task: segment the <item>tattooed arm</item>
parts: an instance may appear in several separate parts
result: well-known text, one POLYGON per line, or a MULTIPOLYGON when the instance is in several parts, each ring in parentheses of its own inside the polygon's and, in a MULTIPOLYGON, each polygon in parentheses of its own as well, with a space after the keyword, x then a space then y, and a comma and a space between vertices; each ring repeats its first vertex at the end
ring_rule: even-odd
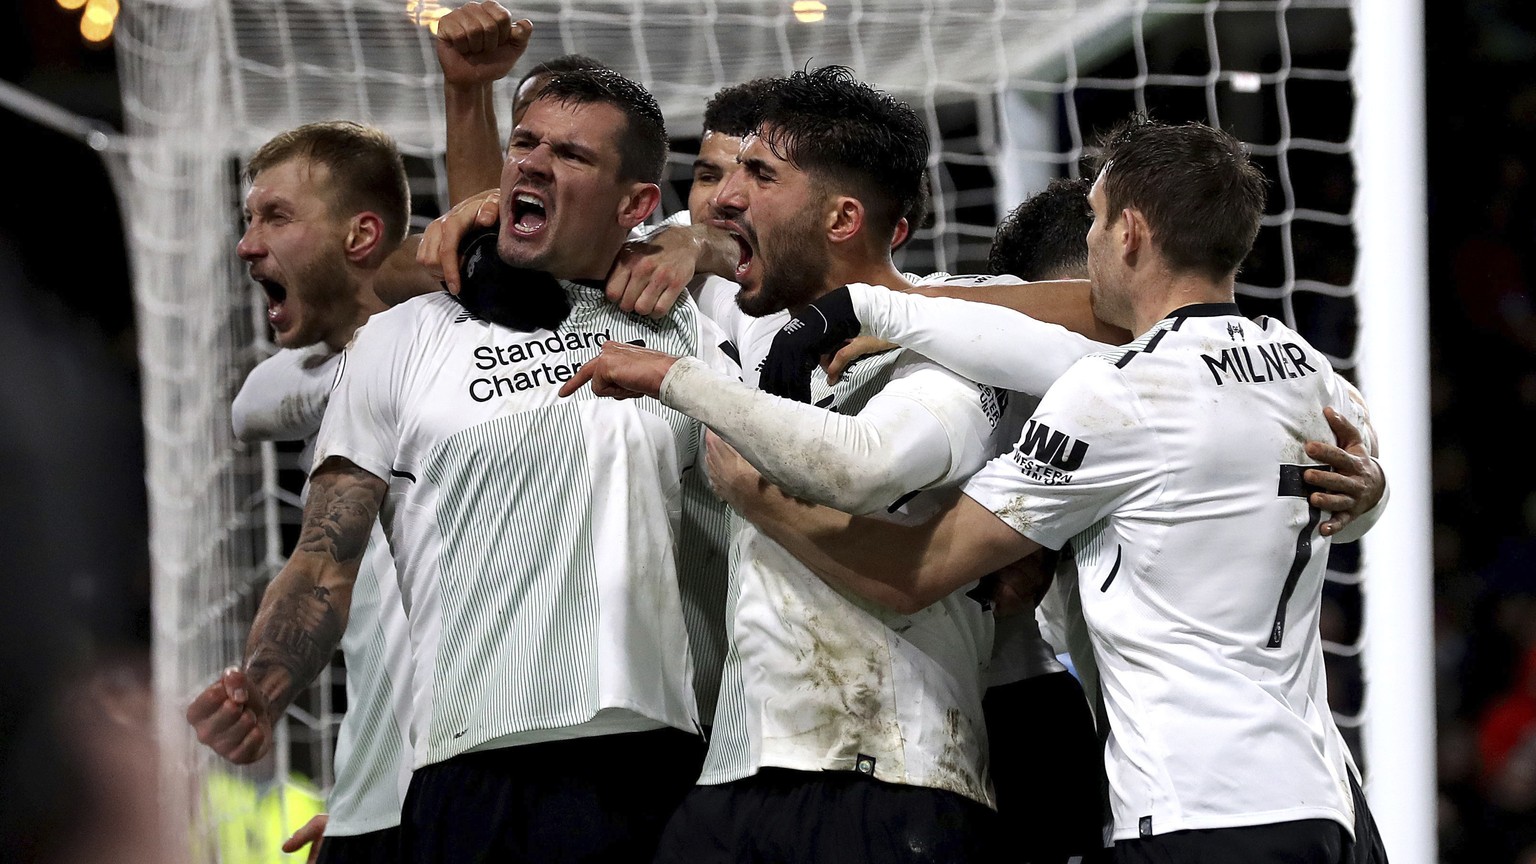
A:
POLYGON ((328 663, 345 629, 353 585, 387 486, 385 482, 343 458, 329 458, 312 474, 299 543, 289 560, 265 592, 248 641, 244 669, 230 668, 194 700, 186 714, 200 741, 233 763, 246 764, 262 758, 271 748, 274 723, 296 696, 328 663))

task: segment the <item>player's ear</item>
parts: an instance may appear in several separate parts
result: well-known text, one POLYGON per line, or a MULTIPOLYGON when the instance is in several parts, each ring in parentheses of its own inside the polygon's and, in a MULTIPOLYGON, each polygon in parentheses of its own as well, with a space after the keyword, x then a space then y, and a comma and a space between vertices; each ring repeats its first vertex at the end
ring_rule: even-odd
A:
POLYGON ((1122 256, 1131 259, 1145 249, 1150 241, 1149 227, 1142 213, 1134 208, 1127 208, 1122 211, 1118 226, 1120 231, 1121 251, 1122 256))
POLYGON ((348 260, 354 263, 362 263, 372 256, 380 247, 384 234, 384 227, 381 217, 370 211, 363 211, 353 216, 349 223, 345 244, 345 250, 348 260))
POLYGON ((850 196, 836 195, 830 197, 830 204, 827 214, 827 238, 834 243, 845 242, 858 236, 864 225, 866 214, 863 203, 857 199, 850 196))
POLYGON ((656 184, 648 183, 635 183, 619 202, 618 223, 626 230, 632 229, 643 223, 659 205, 660 191, 656 184))

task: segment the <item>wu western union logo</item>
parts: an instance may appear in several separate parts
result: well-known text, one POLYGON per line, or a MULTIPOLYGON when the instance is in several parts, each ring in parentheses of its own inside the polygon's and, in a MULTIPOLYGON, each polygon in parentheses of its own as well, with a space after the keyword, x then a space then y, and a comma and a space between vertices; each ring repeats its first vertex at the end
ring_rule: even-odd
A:
POLYGON ((1058 485, 1071 482, 1071 473, 1081 466, 1089 448, 1088 444, 1065 435, 1031 418, 1027 423, 1012 458, 1026 476, 1036 481, 1050 485, 1058 485))

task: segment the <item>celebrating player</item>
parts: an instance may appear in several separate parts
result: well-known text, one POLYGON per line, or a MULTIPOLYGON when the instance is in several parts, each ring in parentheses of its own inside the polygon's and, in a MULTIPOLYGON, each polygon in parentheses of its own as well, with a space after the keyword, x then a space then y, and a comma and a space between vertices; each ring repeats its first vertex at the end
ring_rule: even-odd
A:
MULTIPOLYGON (((392 140, 377 130, 344 121, 305 125, 276 136, 256 152, 248 163, 247 229, 236 249, 268 296, 269 320, 281 350, 253 370, 232 405, 233 430, 243 440, 308 440, 317 433, 344 346, 368 316, 384 307, 373 292, 373 282, 384 260, 404 238, 409 212, 409 193, 403 161, 392 140)), ((329 817, 302 829, 287 849, 293 851, 324 829, 323 861, 392 861, 398 858, 400 809, 408 767, 405 713, 410 674, 408 633, 387 543, 375 524, 361 561, 350 616, 340 642, 345 655, 348 705, 339 733, 335 761, 336 781, 327 801, 329 817)), ((205 690, 186 712, 202 741, 233 762, 249 761, 269 745, 268 729, 248 722, 244 715, 246 676, 233 670, 205 690)))
MULTIPOLYGON (((573 860, 643 860, 698 767, 699 748, 672 544, 680 478, 696 447, 696 424, 667 409, 555 400, 554 391, 607 337, 658 345, 692 355, 714 348, 692 303, 683 303, 661 322, 636 319, 615 311, 587 280, 601 280, 628 232, 654 209, 666 146, 661 114, 648 92, 613 72, 590 70, 554 76, 512 132, 502 179, 499 254, 514 266, 540 268, 557 277, 570 308, 558 331, 520 332, 484 321, 448 294, 424 295, 376 315, 357 333, 320 433, 300 547, 268 592, 248 649, 252 723, 265 722, 329 653, 345 616, 366 527, 383 506, 410 619, 416 668, 413 708, 415 761, 401 835, 408 860, 459 861, 487 855, 518 861, 556 853, 573 860)), ((493 290, 517 296, 550 287, 538 275, 519 271, 493 290)))
POLYGON ((1257 235, 1265 183, 1235 138, 1199 124, 1171 127, 1140 121, 1110 139, 1090 199, 1095 219, 1087 240, 1095 310, 1139 336, 1129 345, 1082 359, 1048 392, 1012 453, 990 463, 937 519, 913 528, 811 508, 767 486, 724 447, 711 446, 711 472, 735 507, 842 589, 895 608, 923 608, 963 584, 1038 549, 1070 547, 1080 574, 1081 599, 1100 669, 1109 728, 1107 756, 1117 861, 1351 860, 1364 851, 1385 860, 1327 704, 1317 616, 1327 549, 1362 492, 1375 441, 1363 440, 1344 419, 1365 426, 1364 407, 1322 356, 1279 321, 1243 318, 1233 301, 1234 273, 1257 235), (1345 448, 1318 443, 1331 432, 1340 435, 1345 448))
MULTIPOLYGON (((750 536, 741 550, 733 587, 732 643, 704 775, 669 827, 659 861, 726 861, 772 857, 795 861, 983 860, 988 854, 993 818, 979 695, 991 640, 991 614, 982 603, 957 590, 922 615, 894 614, 830 589, 801 562, 761 536, 750 536)), ((747 138, 737 169, 716 190, 714 221, 736 239, 737 314, 770 315, 798 306, 850 280, 907 285, 889 258, 895 229, 917 195, 927 155, 927 133, 911 108, 855 80, 842 67, 828 67, 774 81, 765 100, 759 134, 747 138)), ((570 394, 591 376, 595 393, 653 396, 665 371, 675 369, 663 399, 757 452, 783 454, 770 470, 801 494, 858 512, 878 512, 898 521, 918 518, 992 454, 1005 407, 996 395, 907 352, 881 355, 830 387, 805 379, 816 405, 795 405, 666 353, 613 344, 562 389, 570 394)))

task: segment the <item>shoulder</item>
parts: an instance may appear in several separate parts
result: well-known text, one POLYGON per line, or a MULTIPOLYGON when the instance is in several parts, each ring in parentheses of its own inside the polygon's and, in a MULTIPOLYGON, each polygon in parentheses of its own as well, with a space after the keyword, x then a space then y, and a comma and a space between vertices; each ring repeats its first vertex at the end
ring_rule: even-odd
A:
POLYGON ((428 324, 471 320, 472 316, 448 291, 439 291, 428 294, 419 295, 371 316, 354 337, 354 343, 365 336, 369 339, 377 339, 387 335, 393 337, 408 333, 428 324))

